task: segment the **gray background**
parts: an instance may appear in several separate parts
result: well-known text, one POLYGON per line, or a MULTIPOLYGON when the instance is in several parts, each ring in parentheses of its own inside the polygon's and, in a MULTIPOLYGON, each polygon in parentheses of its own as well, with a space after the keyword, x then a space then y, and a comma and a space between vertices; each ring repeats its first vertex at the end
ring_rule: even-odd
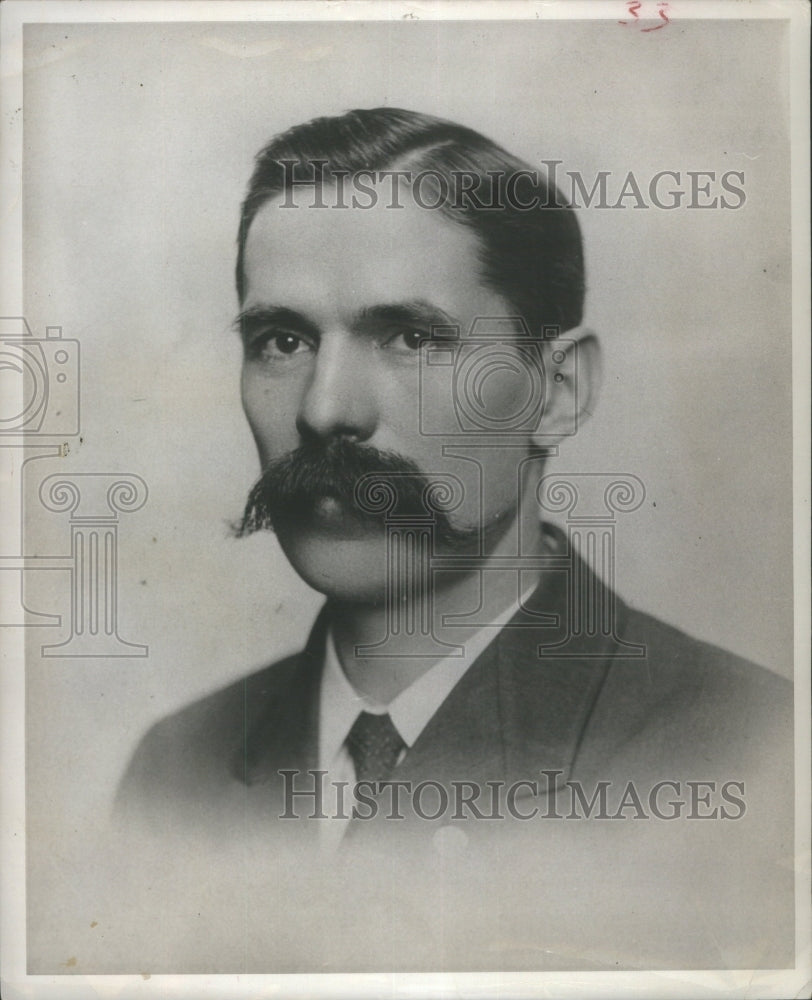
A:
MULTIPOLYGON (((587 321, 603 337, 605 387, 595 418, 564 449, 553 470, 633 472, 647 484, 647 502, 618 528, 617 587, 626 600, 699 636, 791 675, 792 640, 790 237, 786 26, 776 22, 689 22, 647 34, 608 22, 391 23, 29 26, 25 34, 25 311, 32 329, 58 324, 82 346, 82 436, 66 458, 28 466, 26 552, 65 552, 68 545, 67 517, 41 511, 35 494, 48 472, 133 472, 147 480, 151 497, 140 512, 121 518, 120 635, 150 646, 146 660, 41 660, 40 643, 60 640, 56 629, 28 631, 28 811, 32 959, 52 969, 66 920, 82 890, 63 873, 81 867, 83 833, 99 826, 132 747, 155 718, 301 645, 321 599, 296 578, 270 535, 236 543, 226 533, 259 469, 238 397, 240 349, 230 325, 236 310, 233 269, 238 206, 257 150, 274 132, 315 115, 384 104, 423 110, 471 125, 533 163, 554 157, 591 179, 599 170, 613 171, 612 191, 630 169, 644 182, 659 170, 744 170, 747 202, 739 211, 582 211, 588 271, 587 321)), ((26 601, 36 610, 68 614, 67 574, 30 574, 26 601)))

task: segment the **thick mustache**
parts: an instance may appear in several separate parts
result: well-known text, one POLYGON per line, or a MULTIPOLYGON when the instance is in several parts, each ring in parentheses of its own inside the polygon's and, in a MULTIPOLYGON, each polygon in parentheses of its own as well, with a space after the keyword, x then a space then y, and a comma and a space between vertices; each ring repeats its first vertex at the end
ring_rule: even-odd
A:
MULTIPOLYGON (((334 498, 342 503, 348 515, 363 521, 380 521, 380 517, 358 506, 356 499, 356 486, 362 478, 372 476, 383 482, 390 481, 397 492, 398 514, 420 516, 426 513, 423 498, 430 481, 413 462, 396 453, 341 439, 326 442, 307 443, 269 463, 249 493, 242 519, 233 527, 236 537, 243 537, 260 530, 271 529, 283 522, 300 519, 312 511, 314 503, 324 497, 334 498)), ((438 514, 438 526, 442 533, 456 534, 443 516, 438 514)))

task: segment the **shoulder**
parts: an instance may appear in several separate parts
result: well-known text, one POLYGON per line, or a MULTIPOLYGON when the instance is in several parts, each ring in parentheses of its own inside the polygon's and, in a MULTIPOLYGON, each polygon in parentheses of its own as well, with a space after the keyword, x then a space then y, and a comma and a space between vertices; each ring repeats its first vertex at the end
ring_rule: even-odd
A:
POLYGON ((295 683, 302 654, 295 654, 265 667, 202 698, 163 718, 150 727, 137 746, 118 789, 115 811, 119 818, 135 803, 141 811, 142 803, 158 793, 163 798, 184 799, 192 788, 197 796, 215 793, 233 781, 229 764, 268 705, 280 706, 295 683))
POLYGON ((735 761, 742 766, 754 763, 767 746, 776 747, 781 741, 785 761, 792 758, 793 687, 790 681, 767 669, 710 643, 704 642, 643 612, 624 607, 618 617, 621 638, 643 648, 639 657, 611 656, 589 725, 595 744, 604 753, 634 746, 639 754, 643 745, 650 749, 652 760, 665 758, 721 765, 735 761))
POLYGON ((623 617, 624 636, 644 647, 639 666, 635 667, 632 660, 617 659, 609 674, 609 682, 620 690, 634 678, 637 690, 643 688, 654 702, 661 699, 668 703, 679 700, 692 705, 700 694, 702 704, 715 706, 723 700, 729 710, 743 711, 755 701, 760 705, 785 706, 791 698, 792 686, 789 681, 768 669, 711 643, 700 640, 646 613, 627 608, 623 617))

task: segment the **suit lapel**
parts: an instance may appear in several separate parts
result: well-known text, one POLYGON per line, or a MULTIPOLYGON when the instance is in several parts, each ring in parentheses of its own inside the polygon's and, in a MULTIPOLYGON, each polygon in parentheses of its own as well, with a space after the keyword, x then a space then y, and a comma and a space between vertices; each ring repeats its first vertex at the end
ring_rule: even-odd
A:
MULTIPOLYGON (((559 784, 569 777, 583 732, 604 680, 615 643, 610 635, 586 636, 568 644, 568 657, 539 656, 539 645, 554 645, 568 636, 567 575, 554 570, 544 573, 525 610, 554 616, 556 624, 547 628, 527 623, 533 619, 521 610, 498 634, 463 677, 426 726, 393 775, 399 779, 451 781, 538 780, 540 769, 560 772, 553 784, 559 784)), ((583 564, 577 568, 591 582, 591 570, 583 564)))
POLYGON ((316 620, 305 648, 280 686, 272 687, 271 693, 256 699, 256 707, 251 705, 251 695, 247 691, 245 738, 237 752, 242 758, 240 769, 242 779, 250 786, 270 783, 275 791, 280 787, 279 770, 286 769, 305 771, 318 767, 319 693, 328 618, 324 607, 316 620), (250 718, 252 708, 255 719, 250 718))
POLYGON ((447 783, 453 780, 476 781, 486 775, 499 775, 504 768, 504 744, 500 730, 502 715, 499 702, 499 684, 497 644, 493 641, 466 672, 430 720, 396 769, 393 778, 415 782, 431 780, 447 783))

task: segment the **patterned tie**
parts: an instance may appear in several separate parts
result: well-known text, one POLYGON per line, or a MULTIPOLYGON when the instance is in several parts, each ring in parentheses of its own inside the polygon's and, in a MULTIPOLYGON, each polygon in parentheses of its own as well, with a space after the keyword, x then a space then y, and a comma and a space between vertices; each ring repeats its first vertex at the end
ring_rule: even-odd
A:
POLYGON ((355 765, 356 781, 379 781, 385 779, 393 769, 405 744, 394 725, 389 714, 377 715, 362 711, 357 718, 345 740, 355 765))

